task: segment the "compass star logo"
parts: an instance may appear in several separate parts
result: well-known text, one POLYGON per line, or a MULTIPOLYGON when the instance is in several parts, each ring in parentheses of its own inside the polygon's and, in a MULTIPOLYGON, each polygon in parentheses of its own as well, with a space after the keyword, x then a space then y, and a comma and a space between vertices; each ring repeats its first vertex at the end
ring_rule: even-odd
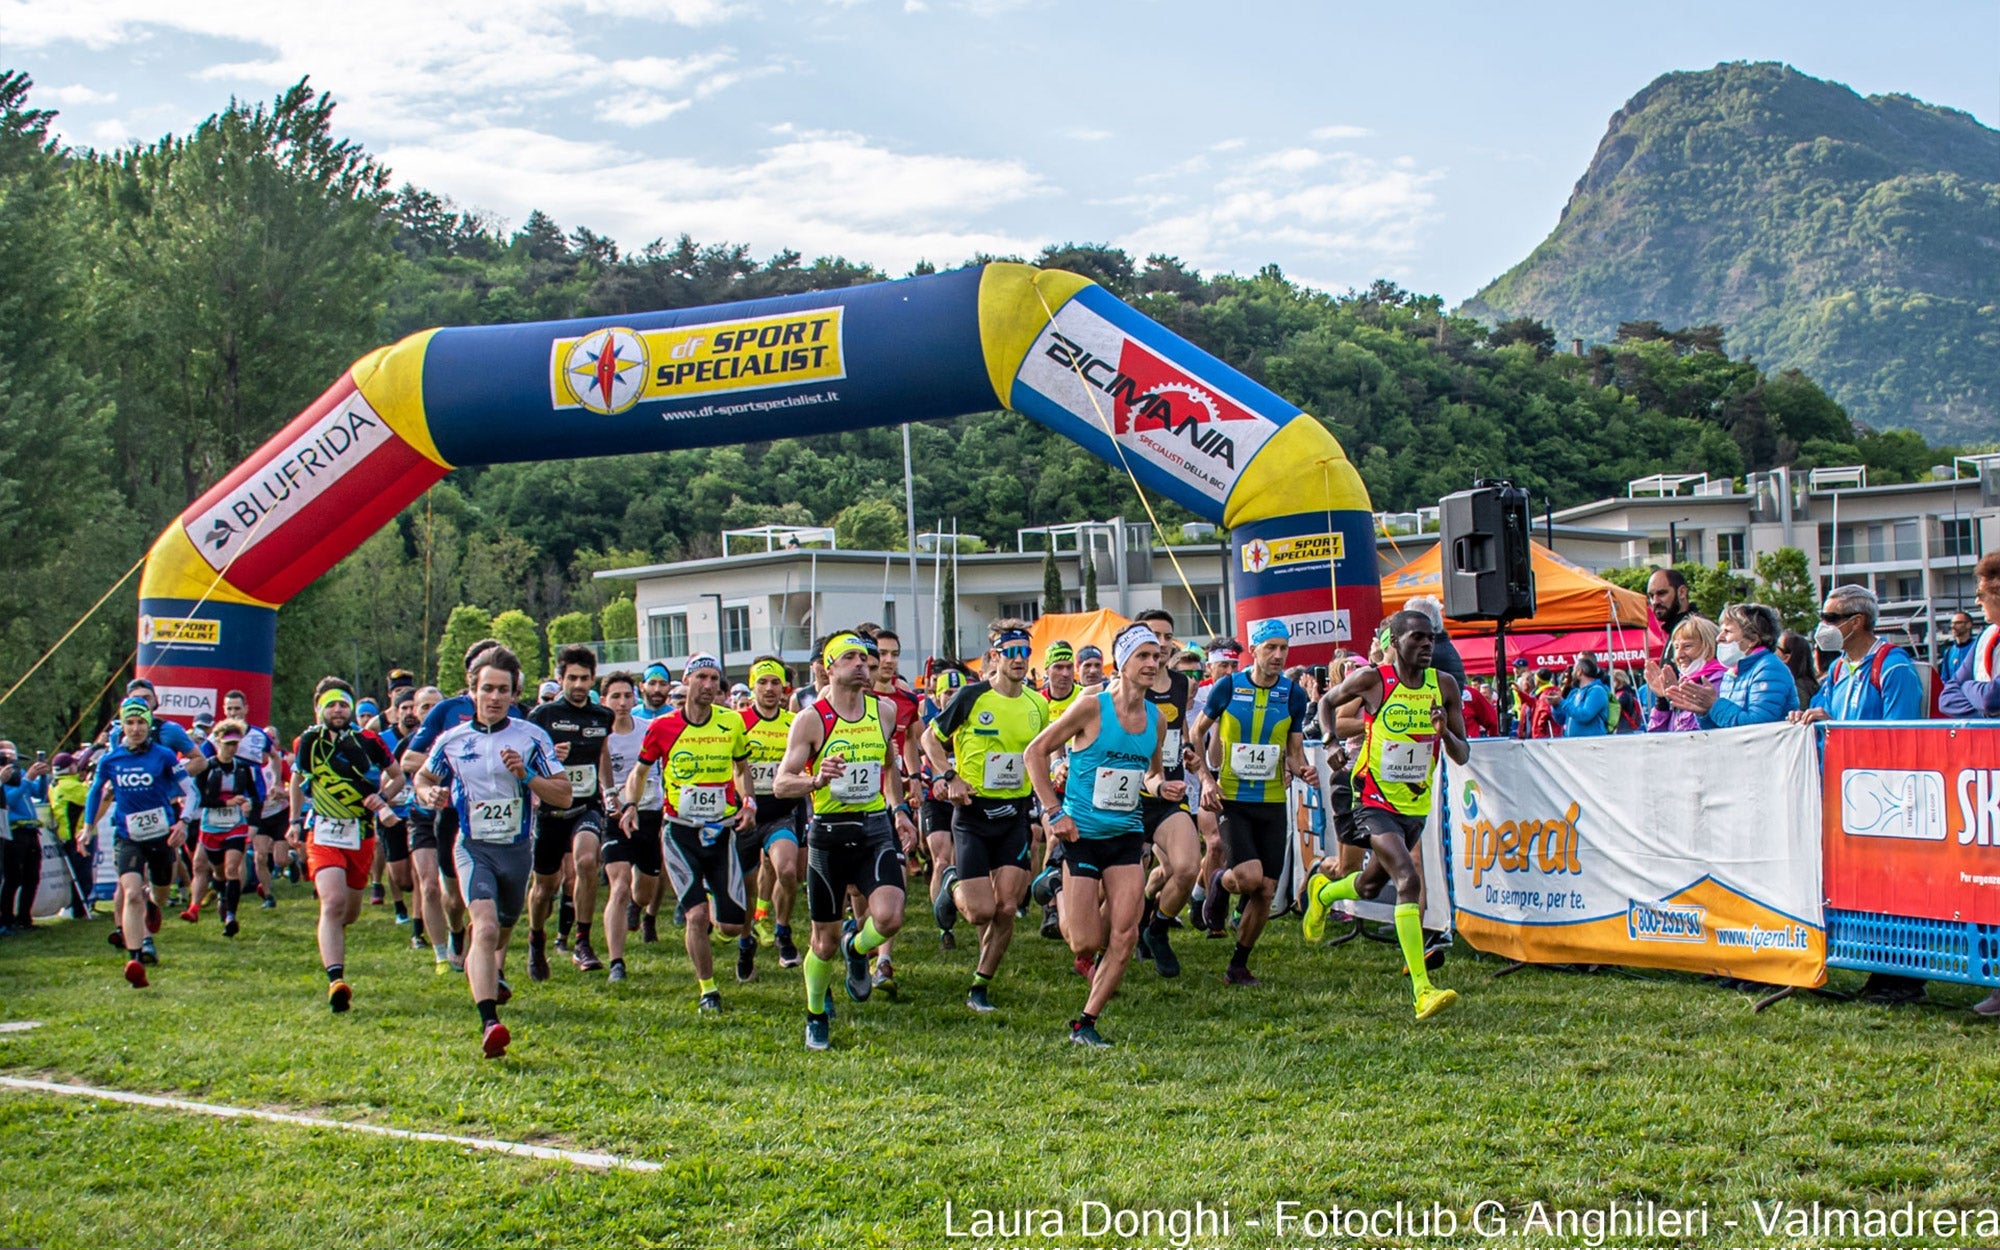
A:
POLYGON ((632 407, 639 399, 647 376, 648 356, 643 342, 631 329, 610 327, 589 334, 572 345, 565 359, 564 370, 571 389, 583 407, 601 415, 618 414, 632 407))
POLYGON ((1260 572, 1269 565, 1271 557, 1270 547, 1261 539, 1253 539, 1243 547, 1242 556, 1244 570, 1251 572, 1260 572))

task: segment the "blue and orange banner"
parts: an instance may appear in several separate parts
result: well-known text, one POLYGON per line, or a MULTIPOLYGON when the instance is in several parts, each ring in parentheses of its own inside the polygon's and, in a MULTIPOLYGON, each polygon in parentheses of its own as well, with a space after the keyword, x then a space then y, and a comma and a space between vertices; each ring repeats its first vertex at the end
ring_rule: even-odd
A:
POLYGON ((1820 874, 1820 772, 1812 729, 1769 724, 1737 730, 1538 741, 1478 739, 1468 765, 1450 768, 1430 820, 1446 829, 1456 929, 1477 949, 1525 962, 1605 964, 1676 969, 1781 985, 1816 986, 1825 980, 1826 950, 1820 874))

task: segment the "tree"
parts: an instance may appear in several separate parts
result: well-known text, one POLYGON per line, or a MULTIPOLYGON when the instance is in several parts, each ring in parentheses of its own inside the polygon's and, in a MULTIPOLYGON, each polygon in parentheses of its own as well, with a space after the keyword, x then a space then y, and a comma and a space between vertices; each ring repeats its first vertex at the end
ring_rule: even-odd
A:
POLYGON ((521 663, 523 690, 530 692, 543 680, 546 666, 540 634, 535 621, 520 609, 510 609, 494 617, 492 623, 493 636, 497 638, 515 654, 521 663))
POLYGON ((1786 547, 1758 556, 1755 566, 1757 600, 1768 605, 1778 612, 1786 627, 1810 635, 1815 621, 1819 602, 1804 552, 1796 548, 1786 547))
POLYGON ((939 603, 941 636, 939 650, 944 659, 954 661, 958 660, 958 631, 955 578, 955 561, 948 560, 944 564, 939 603))
POLYGON ((556 617, 549 621, 546 630, 552 667, 555 655, 565 646, 576 643, 587 643, 594 640, 595 622, 588 612, 574 611, 556 617))
POLYGON ((1094 549, 1086 548, 1080 557, 1083 566, 1082 587, 1082 606, 1085 612, 1097 611, 1098 607, 1098 584, 1094 549))
POLYGON ((844 508, 834 518, 837 543, 844 549, 884 551, 896 550, 902 545, 906 529, 901 509, 884 498, 866 498, 844 508))
POLYGON ((464 667, 465 654, 472 644, 482 639, 495 636, 493 616, 483 608, 461 604, 453 609, 438 647, 438 687, 447 695, 462 693, 466 687, 464 667))
POLYGON ((600 611, 599 620, 603 638, 607 641, 634 639, 638 637, 636 607, 633 600, 620 598, 607 603, 600 611))
POLYGON ((1042 613, 1046 615, 1064 612, 1065 604, 1060 570, 1052 546, 1045 554, 1042 570, 1043 580, 1042 613))

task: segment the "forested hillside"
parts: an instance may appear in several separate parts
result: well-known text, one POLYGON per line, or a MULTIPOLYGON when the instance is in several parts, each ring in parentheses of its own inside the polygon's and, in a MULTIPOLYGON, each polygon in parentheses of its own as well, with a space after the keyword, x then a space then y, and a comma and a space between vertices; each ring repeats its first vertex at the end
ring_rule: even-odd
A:
POLYGON ((1965 114, 1900 95, 1867 97, 1778 64, 1725 64, 1707 72, 1664 74, 1618 111, 1549 238, 1460 310, 1486 320, 1537 317, 1564 338, 1609 339, 1624 320, 1724 326, 1732 347, 1774 367, 1804 369, 1858 419, 1876 427, 1910 427, 1949 441, 1986 443, 2000 438, 2000 134, 1965 114))

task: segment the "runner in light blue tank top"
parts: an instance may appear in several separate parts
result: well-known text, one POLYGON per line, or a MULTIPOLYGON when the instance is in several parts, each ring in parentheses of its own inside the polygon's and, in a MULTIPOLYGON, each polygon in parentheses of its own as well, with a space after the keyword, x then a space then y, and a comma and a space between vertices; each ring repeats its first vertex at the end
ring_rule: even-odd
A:
POLYGON ((1109 690, 1097 694, 1099 721, 1096 737, 1086 746, 1071 750, 1063 810, 1074 822, 1082 839, 1101 839, 1142 832, 1142 817, 1139 801, 1142 786, 1159 741, 1159 710, 1152 702, 1145 703, 1146 729, 1138 734, 1125 730, 1120 721, 1109 690))

